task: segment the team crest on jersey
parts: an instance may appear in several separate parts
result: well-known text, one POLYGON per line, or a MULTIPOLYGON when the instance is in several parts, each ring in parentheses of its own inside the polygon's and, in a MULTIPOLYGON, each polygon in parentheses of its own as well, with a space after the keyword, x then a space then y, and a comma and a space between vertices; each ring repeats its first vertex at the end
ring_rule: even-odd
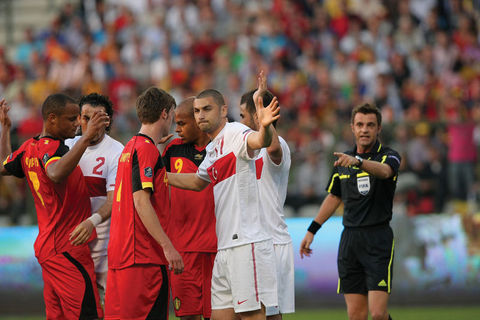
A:
POLYGON ((151 178, 153 175, 153 171, 151 167, 146 167, 144 170, 144 175, 149 178, 151 178))
POLYGON ((46 163, 49 159, 49 154, 48 153, 44 154, 44 155, 42 159, 43 163, 46 164, 46 163))
POLYGON ((358 190, 361 195, 367 195, 370 189, 370 181, 369 176, 364 176, 362 177, 358 177, 357 180, 357 186, 358 190))
POLYGON ((178 311, 179 310, 181 306, 181 302, 179 298, 177 297, 175 297, 173 301, 173 304, 176 311, 178 311))

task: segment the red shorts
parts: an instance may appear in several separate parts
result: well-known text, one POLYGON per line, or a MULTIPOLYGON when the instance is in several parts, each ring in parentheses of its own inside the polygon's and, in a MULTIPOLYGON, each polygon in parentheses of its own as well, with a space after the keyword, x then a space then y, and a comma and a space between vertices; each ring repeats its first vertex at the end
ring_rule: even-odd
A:
POLYGON ((98 292, 96 288, 96 283, 93 260, 92 260, 88 246, 82 246, 76 250, 60 253, 49 259, 41 263, 44 286, 44 298, 46 306, 46 319, 97 319, 103 317, 103 312, 99 302, 98 292))
POLYGON ((175 311, 175 315, 178 317, 193 315, 203 315, 204 318, 210 318, 211 314, 211 286, 212 270, 216 254, 215 253, 191 252, 185 252, 181 254, 185 267, 182 274, 176 275, 171 272, 170 276, 172 291, 173 304, 175 311))
POLYGON ((107 285, 105 297, 105 319, 151 319, 168 320, 168 307, 169 297, 168 274, 164 265, 138 264, 121 269, 113 269, 109 268, 107 278, 107 285))

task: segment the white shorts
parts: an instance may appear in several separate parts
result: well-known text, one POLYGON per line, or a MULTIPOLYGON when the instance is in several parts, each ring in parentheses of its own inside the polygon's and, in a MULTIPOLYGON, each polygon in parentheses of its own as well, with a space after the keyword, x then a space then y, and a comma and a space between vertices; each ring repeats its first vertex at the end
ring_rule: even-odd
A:
POLYGON ((266 315, 269 316, 278 314, 293 313, 295 312, 295 296, 294 273, 294 267, 293 244, 291 242, 287 244, 274 244, 274 250, 276 262, 277 283, 278 291, 278 299, 279 305, 274 307, 268 307, 266 310, 266 315))
POLYGON ((278 305, 275 262, 272 240, 267 240, 225 249, 218 251, 216 256, 212 273, 211 304, 212 310, 221 309, 233 308, 236 313, 259 310, 262 304, 266 307, 272 307, 278 305))

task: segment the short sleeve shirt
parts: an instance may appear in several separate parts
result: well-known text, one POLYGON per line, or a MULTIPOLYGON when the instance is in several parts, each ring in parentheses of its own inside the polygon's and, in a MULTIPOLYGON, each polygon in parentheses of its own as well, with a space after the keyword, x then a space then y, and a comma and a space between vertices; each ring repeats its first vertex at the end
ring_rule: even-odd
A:
POLYGON ((170 207, 169 203, 168 184, 165 167, 158 149, 150 137, 137 133, 126 145, 119 159, 114 194, 111 219, 110 240, 108 250, 108 262, 110 268, 119 269, 136 264, 152 264, 163 265, 167 264, 162 248, 149 233, 142 222, 135 208, 132 194, 143 189, 151 193, 150 200, 162 227, 166 232, 169 221, 170 207))
POLYGON ((282 151, 282 157, 281 161, 278 165, 273 162, 269 156, 266 148, 261 149, 259 156, 256 161, 257 178, 263 211, 266 216, 266 225, 272 238, 274 244, 286 244, 292 242, 283 213, 283 208, 286 198, 289 172, 291 164, 291 159, 290 150, 287 143, 283 138, 279 137, 279 140, 282 151))
MULTIPOLYGON (((46 175, 46 169, 70 150, 61 140, 50 137, 28 139, 18 150, 7 157, 4 163, 5 169, 13 175, 20 178, 25 177, 33 196, 37 214, 39 233, 34 245, 35 254, 40 263, 57 254, 77 248, 71 245, 69 239, 70 234, 76 226, 91 215, 91 210, 85 181, 81 169, 77 166, 67 178, 62 183, 55 183, 46 175)), ((95 232, 91 237, 95 237, 95 232)))
POLYGON ((213 187, 215 203, 216 227, 218 243, 218 250, 229 248, 241 245, 265 240, 271 238, 264 227, 265 219, 261 211, 259 192, 256 178, 255 157, 259 155, 257 151, 251 158, 248 153, 247 142, 248 136, 253 132, 246 126, 237 122, 227 123, 218 135, 207 145, 205 158, 198 169, 197 174, 200 178, 212 183, 213 187))
MULTIPOLYGON (((344 204, 343 224, 347 227, 362 227, 378 225, 388 223, 392 217, 392 212, 393 200, 401 158, 399 154, 392 149, 382 146, 378 141, 372 149, 372 152, 358 155, 364 159, 381 162, 389 165, 394 172, 394 176, 387 179, 380 179, 354 166, 350 167, 335 167, 327 187, 327 192, 332 194, 341 198, 344 204)), ((345 153, 356 156, 356 147, 352 150, 345 153)))
MULTIPOLYGON (((216 252, 217 248, 217 240, 215 230, 215 208, 213 192, 213 185, 209 184, 204 190, 198 192, 171 187, 171 213, 169 232, 169 237, 172 241, 176 249, 181 252, 216 252)), ((166 147, 163 155, 167 171, 175 173, 195 173, 206 154, 205 147, 201 148, 196 146, 192 143, 182 143, 182 139, 174 139, 166 147)))

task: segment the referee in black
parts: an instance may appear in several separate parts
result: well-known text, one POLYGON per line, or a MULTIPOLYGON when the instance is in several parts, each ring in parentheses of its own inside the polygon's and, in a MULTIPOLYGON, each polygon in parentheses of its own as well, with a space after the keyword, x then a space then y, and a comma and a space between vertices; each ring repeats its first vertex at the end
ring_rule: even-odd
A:
POLYGON ((333 154, 338 158, 334 164, 334 169, 327 188, 328 194, 311 224, 300 246, 300 256, 309 256, 313 252, 310 247, 316 233, 324 222, 332 215, 343 201, 344 207, 343 223, 344 227, 341 238, 338 253, 338 266, 339 280, 338 293, 344 293, 349 320, 367 320, 369 311, 373 320, 386 320, 391 319, 387 309, 388 300, 391 288, 394 246, 393 233, 389 223, 392 217, 392 207, 398 172, 401 160, 397 152, 381 144, 378 139, 381 128, 381 113, 376 107, 369 104, 364 104, 352 109, 351 126, 356 144, 352 150, 344 153, 337 152, 333 154))

